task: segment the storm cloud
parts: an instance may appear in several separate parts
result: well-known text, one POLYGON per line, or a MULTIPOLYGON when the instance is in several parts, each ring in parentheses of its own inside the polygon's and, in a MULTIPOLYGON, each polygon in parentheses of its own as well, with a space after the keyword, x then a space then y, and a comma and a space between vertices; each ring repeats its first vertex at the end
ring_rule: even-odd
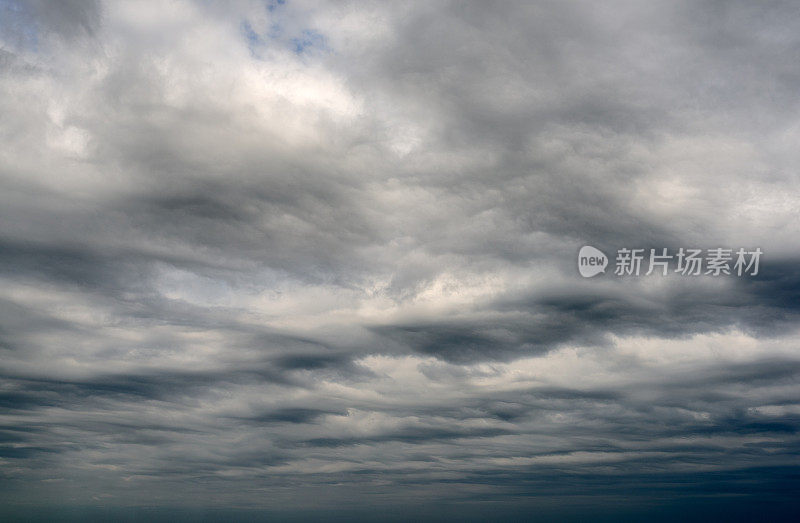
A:
POLYGON ((800 174, 800 66, 800 6, 790 2, 314 2, 296 1, 52 2, 0 0, 0 512, 12 518, 257 519, 511 519, 665 519, 789 517, 800 494, 800 174), (761 268, 755 276, 615 276, 613 254, 619 248, 683 248, 762 248, 761 268), (589 244, 613 256, 607 274, 584 280, 576 269, 577 252, 589 244))

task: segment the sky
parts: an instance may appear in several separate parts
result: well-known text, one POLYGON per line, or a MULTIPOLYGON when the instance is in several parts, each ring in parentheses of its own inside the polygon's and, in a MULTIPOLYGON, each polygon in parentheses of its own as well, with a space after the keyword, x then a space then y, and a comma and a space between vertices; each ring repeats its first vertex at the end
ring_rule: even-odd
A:
POLYGON ((689 1, 534 2, 90 1, 0 1, 0 515, 10 520, 389 520, 651 521, 789 519, 800 509, 800 119, 800 6, 795 2, 689 1), (757 274, 615 275, 618 249, 720 248, 762 250, 757 274), (584 245, 596 246, 611 260, 605 274, 582 278, 576 255, 584 245))

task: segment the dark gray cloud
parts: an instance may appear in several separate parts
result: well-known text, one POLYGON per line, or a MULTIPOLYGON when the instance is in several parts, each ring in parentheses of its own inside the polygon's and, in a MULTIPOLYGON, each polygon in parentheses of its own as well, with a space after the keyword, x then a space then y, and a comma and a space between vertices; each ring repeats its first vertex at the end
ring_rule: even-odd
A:
POLYGON ((0 0, 0 490, 1 513, 13 519, 51 519, 55 509, 69 519, 443 519, 528 519, 531 511, 556 521, 711 517, 788 519, 797 495, 800 401, 797 151, 800 11, 792 2, 688 2, 318 3, 306 2, 28 2, 0 0), (760 247, 764 252, 758 276, 580 277, 574 266, 578 249, 587 243, 613 254, 618 248, 760 247))

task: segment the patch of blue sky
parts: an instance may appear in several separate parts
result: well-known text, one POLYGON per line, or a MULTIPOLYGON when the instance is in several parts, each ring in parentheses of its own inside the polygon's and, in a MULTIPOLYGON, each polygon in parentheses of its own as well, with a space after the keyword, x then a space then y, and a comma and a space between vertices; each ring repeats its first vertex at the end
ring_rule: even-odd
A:
POLYGON ((285 4, 287 0, 269 0, 267 3, 267 10, 271 12, 275 11, 277 8, 285 4))
POLYGON ((242 33, 247 41, 249 46, 254 46, 263 42, 248 20, 242 20, 240 27, 242 33))
POLYGON ((297 26, 288 19, 289 13, 283 7, 287 5, 287 0, 266 0, 265 5, 270 14, 271 23, 265 28, 258 29, 258 23, 255 28, 249 19, 242 20, 240 27, 242 35, 246 42, 252 56, 257 59, 262 59, 262 51, 268 47, 289 49, 298 56, 307 56, 317 52, 331 52, 326 37, 316 29, 306 29, 298 30, 297 26))
POLYGON ((325 36, 316 30, 310 29, 303 29, 298 36, 287 35, 284 26, 278 23, 272 23, 266 33, 259 33, 246 18, 240 24, 240 31, 247 44, 249 51, 254 58, 261 59, 261 50, 269 46, 289 47, 296 55, 307 55, 314 51, 330 51, 325 36))
POLYGON ((320 50, 325 51, 329 50, 324 35, 315 30, 303 30, 300 36, 291 39, 291 43, 293 46, 293 51, 298 55, 303 54, 310 50, 320 50))
POLYGON ((0 0, 0 44, 5 45, 14 46, 21 50, 36 52, 38 50, 39 38, 39 29, 29 10, 20 2, 16 0, 0 0))

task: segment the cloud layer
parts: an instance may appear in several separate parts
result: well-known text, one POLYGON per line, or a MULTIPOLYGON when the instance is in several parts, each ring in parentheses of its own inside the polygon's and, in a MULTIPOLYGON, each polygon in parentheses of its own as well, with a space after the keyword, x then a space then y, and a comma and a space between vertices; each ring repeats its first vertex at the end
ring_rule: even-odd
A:
POLYGON ((533 511, 556 519, 659 509, 666 519, 682 506, 701 517, 728 508, 738 517, 767 503, 780 518, 798 491, 800 242, 798 180, 800 9, 791 3, 593 2, 414 3, 206 2, 3 2, 0 11, 0 497, 11 516, 45 508, 80 510, 189 509, 304 518, 329 514, 372 519, 368 506, 388 507, 385 517, 521 517, 533 511), (580 277, 574 266, 579 247, 589 244, 600 248, 759 247, 766 253, 755 277, 580 277))

